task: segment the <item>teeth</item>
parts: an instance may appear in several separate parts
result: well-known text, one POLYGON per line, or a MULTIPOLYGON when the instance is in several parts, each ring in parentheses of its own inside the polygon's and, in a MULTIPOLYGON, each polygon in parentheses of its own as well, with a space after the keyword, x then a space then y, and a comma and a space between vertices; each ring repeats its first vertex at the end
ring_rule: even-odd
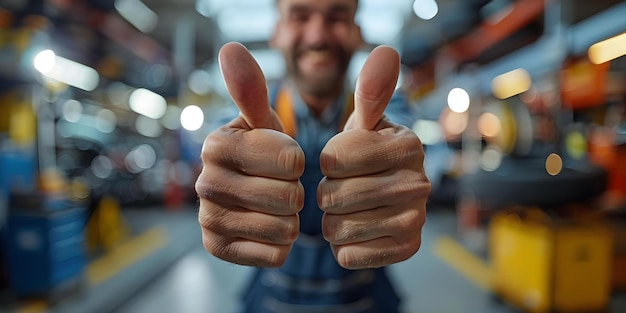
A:
POLYGON ((331 58, 331 54, 329 52, 325 51, 309 51, 306 53, 306 57, 309 58, 314 61, 323 61, 331 58))

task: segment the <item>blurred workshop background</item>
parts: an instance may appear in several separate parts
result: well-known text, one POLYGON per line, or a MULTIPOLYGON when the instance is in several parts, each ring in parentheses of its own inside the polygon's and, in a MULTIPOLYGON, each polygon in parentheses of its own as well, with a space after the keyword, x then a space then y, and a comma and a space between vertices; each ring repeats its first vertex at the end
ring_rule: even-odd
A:
MULTIPOLYGON (((270 81, 285 72, 281 56, 267 47, 276 14, 272 0, 0 0, 0 312, 140 313, 145 312, 234 312, 250 269, 221 262, 204 251, 196 218, 197 202, 193 186, 200 169, 199 152, 204 139, 230 104, 216 62, 216 53, 224 42, 240 41, 250 49, 270 81)), ((422 249, 415 257, 390 267, 406 313, 429 312, 626 312, 626 39, 626 0, 360 0, 359 21, 368 45, 356 54, 350 68, 351 84, 372 47, 382 44, 394 46, 402 55, 402 72, 398 87, 408 94, 417 121, 413 128, 425 144, 425 167, 433 186, 422 249)))

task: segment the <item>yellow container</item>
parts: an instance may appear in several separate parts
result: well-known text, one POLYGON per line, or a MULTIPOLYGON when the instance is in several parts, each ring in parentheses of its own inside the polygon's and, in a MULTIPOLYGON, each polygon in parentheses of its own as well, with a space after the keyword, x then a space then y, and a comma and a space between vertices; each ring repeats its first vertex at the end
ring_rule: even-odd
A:
POLYGON ((621 210, 624 213, 608 216, 612 225, 614 242, 613 270, 612 277, 612 286, 614 291, 626 291, 626 210, 621 210))
POLYGON ((538 313, 557 311, 562 312, 583 312, 603 310, 607 308, 610 300, 613 246, 610 226, 598 220, 555 221, 536 208, 516 213, 500 213, 495 215, 491 222, 489 232, 489 249, 493 270, 493 287, 496 294, 513 305, 527 312, 538 313))

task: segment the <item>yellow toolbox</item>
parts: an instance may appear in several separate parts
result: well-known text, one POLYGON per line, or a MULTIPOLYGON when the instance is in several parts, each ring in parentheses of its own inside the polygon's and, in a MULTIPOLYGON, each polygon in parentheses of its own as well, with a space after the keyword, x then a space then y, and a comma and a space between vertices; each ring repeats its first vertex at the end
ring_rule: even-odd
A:
POLYGON ((520 309, 532 313, 555 312, 578 312, 601 311, 607 308, 610 300, 613 253, 613 241, 610 226, 599 218, 575 219, 558 219, 550 217, 540 209, 527 209, 498 213, 492 218, 489 229, 489 252, 493 270, 493 290, 496 295, 520 309))
POLYGON ((626 291, 626 206, 625 206, 618 209, 612 210, 607 213, 607 219, 612 226, 614 242, 613 268, 612 279, 612 287, 614 291, 622 292, 626 291))

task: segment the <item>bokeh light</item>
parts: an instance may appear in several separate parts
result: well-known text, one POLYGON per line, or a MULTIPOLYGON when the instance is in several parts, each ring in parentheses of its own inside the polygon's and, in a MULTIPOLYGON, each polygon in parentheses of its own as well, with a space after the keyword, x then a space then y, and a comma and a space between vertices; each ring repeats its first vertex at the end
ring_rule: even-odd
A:
POLYGON ((204 115, 202 109, 195 105, 191 105, 184 108, 181 114, 180 118, 181 124, 186 130, 193 131, 197 130, 201 128, 204 122, 204 115))
POLYGON ((453 88, 449 93, 447 99, 448 106, 453 112, 460 113, 467 111, 469 108, 470 102, 470 98, 468 92, 461 88, 453 88))
POLYGON ((34 64, 34 68, 38 71, 43 74, 49 73, 54 67, 56 58, 56 54, 51 50, 47 49, 40 52, 36 55, 33 62, 34 64))
POLYGON ((552 153, 547 157, 545 162, 545 166, 547 173, 553 176, 555 176, 559 174, 562 170, 563 166, 563 162, 561 157, 557 154, 556 153, 552 153))
POLYGON ((430 20, 435 17, 438 13, 439 9, 437 2, 434 0, 415 0, 413 4, 413 10, 416 16, 424 20, 430 20))
POLYGON ((499 118, 493 113, 489 112, 485 112, 479 116, 477 123, 478 123, 478 128, 481 133, 484 137, 491 138, 498 136, 501 130, 501 123, 499 118))

